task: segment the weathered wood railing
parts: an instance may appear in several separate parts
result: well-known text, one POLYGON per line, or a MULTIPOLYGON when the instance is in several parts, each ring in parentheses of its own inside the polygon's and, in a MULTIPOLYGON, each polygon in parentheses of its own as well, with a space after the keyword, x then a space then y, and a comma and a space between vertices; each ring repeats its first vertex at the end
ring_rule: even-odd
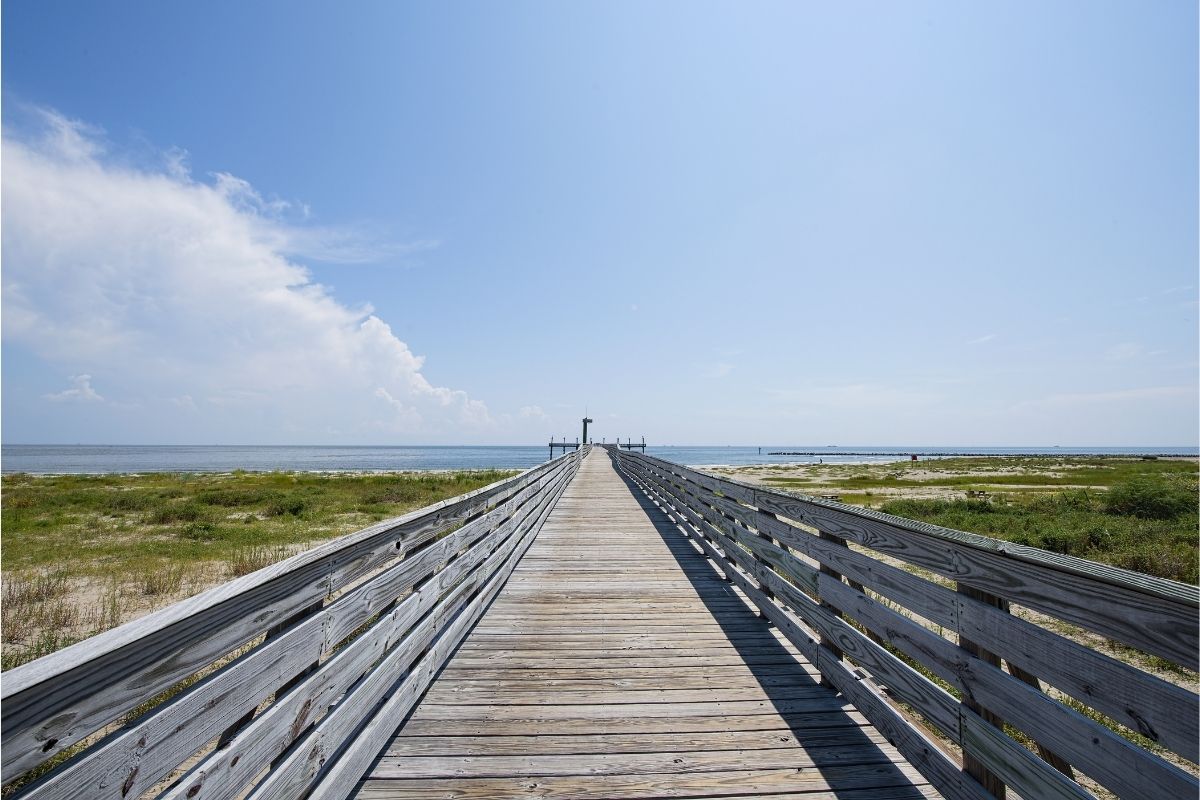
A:
POLYGON ((6 785, 81 741, 88 745, 18 791, 21 798, 265 798, 346 796, 514 567, 578 467, 586 447, 514 477, 335 540, 1 675, 0 692, 3 780, 6 785))
POLYGON ((648 493, 833 685, 948 798, 1003 797, 1006 785, 1025 798, 1093 798, 1074 778, 1074 769, 1122 798, 1197 798, 1197 778, 1151 750, 1162 748, 1197 763, 1199 705, 1194 689, 1173 684, 1054 630, 1063 623, 1196 671, 1200 596, 1196 587, 832 502, 815 500, 715 477, 664 460, 608 447, 619 467, 648 493), (962 748, 963 763, 941 746, 926 724, 962 748), (1043 625, 1009 613, 1009 603, 1032 610, 1043 625), (1101 722, 1105 717, 1144 737, 1140 742, 1101 722), (1016 730, 1036 744, 1036 754, 1011 735, 1016 730), (1054 688, 1052 695, 1042 691, 1039 680, 1054 688))

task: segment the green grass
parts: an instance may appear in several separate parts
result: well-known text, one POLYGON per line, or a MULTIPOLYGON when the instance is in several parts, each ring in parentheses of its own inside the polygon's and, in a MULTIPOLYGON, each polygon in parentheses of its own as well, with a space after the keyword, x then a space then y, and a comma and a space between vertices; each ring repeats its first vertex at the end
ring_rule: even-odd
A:
POLYGON ((3 570, 65 570, 72 575, 138 571, 148 565, 228 560, 237 552, 248 548, 298 545, 347 533, 375 522, 474 489, 512 474, 498 471, 364 475, 272 473, 124 475, 35 477, 21 474, 3 476, 1 516, 5 541, 0 560, 3 570))
POLYGON ((796 476, 765 477, 764 482, 804 493, 839 493, 843 502, 871 506, 896 515, 1028 545, 1185 582, 1197 583, 1198 524, 1197 463, 1196 459, 1074 458, 960 458, 883 464, 807 466, 796 476), (967 499, 967 490, 987 491, 988 499, 967 499), (926 494, 932 489, 941 496, 934 499, 904 496, 926 494))
POLYGON ((1196 476, 1195 460, 1148 460, 1116 458, 1035 458, 989 457, 985 458, 959 458, 871 465, 827 465, 809 468, 810 474, 803 477, 768 477, 765 482, 782 486, 800 486, 812 484, 850 490, 926 487, 945 487, 967 489, 995 487, 1108 487, 1131 480, 1196 476))
POLYGON ((0 486, 0 517, 4 538, 0 558, 3 573, 0 666, 6 670, 114 626, 127 619, 229 579, 252 572, 317 543, 511 476, 510 470, 473 472, 380 474, 376 475, 269 473, 55 476, 5 475, 0 486))
MULTIPOLYGON (((1187 509, 1171 513, 1156 505, 1154 514, 1129 513, 1126 508, 1116 507, 1105 493, 1085 489, 1026 497, 999 496, 991 501, 963 500, 893 500, 880 506, 887 513, 1023 544, 1193 584, 1197 582, 1197 542, 1196 483, 1161 479, 1157 482, 1143 481, 1156 492, 1171 495, 1175 508, 1187 509)), ((1131 484, 1119 484, 1111 492, 1124 491, 1131 484)))

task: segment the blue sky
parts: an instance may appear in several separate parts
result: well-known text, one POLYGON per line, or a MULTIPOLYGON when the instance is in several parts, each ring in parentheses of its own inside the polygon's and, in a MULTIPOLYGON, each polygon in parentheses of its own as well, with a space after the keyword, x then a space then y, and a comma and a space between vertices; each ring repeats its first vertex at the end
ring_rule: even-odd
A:
POLYGON ((3 4, 3 441, 12 442, 189 443, 534 443, 574 432, 586 406, 597 436, 643 436, 655 443, 1178 445, 1197 443, 1197 15, 1195 3, 389 3, 73 3, 15 0, 3 4))

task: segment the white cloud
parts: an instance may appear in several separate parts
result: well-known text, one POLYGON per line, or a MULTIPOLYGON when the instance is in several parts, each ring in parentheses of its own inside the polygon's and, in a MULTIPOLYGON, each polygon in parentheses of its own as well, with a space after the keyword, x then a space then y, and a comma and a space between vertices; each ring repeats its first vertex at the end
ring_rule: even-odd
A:
POLYGON ((994 340, 998 338, 998 334, 990 333, 967 341, 965 344, 970 345, 982 344, 994 340))
POLYGON ((263 196, 244 180, 222 173, 206 184, 188 176, 184 151, 168 151, 158 172, 132 168, 107 157, 95 130, 43 110, 44 132, 36 138, 3 136, 3 337, 48 361, 78 371, 75 386, 48 399, 100 401, 89 380, 94 375, 125 393, 122 401, 141 399, 167 417, 189 411, 185 436, 195 434, 195 409, 222 440, 262 441, 274 431, 326 431, 330 425, 364 435, 382 431, 461 441, 494 424, 487 407, 462 391, 432 384, 423 373, 424 361, 367 307, 345 306, 293 259, 297 251, 353 252, 366 259, 372 250, 346 231, 290 226, 282 220, 290 204, 263 196))
POLYGON ((93 389, 90 382, 92 376, 85 374, 70 377, 73 386, 60 392, 43 395, 44 399, 54 402, 101 402, 105 399, 93 389))
POLYGON ((548 416, 540 406, 534 405, 522 407, 519 412, 519 417, 530 419, 548 419, 548 416))

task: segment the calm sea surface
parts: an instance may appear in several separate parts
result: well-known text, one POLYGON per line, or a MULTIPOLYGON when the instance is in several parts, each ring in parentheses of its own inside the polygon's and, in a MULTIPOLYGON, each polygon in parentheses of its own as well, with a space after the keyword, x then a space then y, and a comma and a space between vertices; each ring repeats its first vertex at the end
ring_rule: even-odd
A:
MULTIPOLYGON (((155 472, 221 472, 239 469, 254 471, 374 471, 507 468, 529 468, 547 460, 550 451, 546 446, 338 447, 296 446, 134 446, 112 445, 7 445, 0 446, 0 468, 5 472, 60 473, 155 472)), ((754 447, 648 446, 647 453, 679 463, 693 465, 738 465, 788 463, 841 463, 897 460, 916 452, 926 457, 966 454, 1001 455, 1038 454, 1074 455, 1091 454, 1118 455, 1169 454, 1197 455, 1198 447, 1053 448, 1049 447, 1006 448, 988 447, 945 448, 914 446, 904 448, 864 446, 845 447, 792 445, 754 447), (805 455, 770 455, 778 451, 805 455)))

